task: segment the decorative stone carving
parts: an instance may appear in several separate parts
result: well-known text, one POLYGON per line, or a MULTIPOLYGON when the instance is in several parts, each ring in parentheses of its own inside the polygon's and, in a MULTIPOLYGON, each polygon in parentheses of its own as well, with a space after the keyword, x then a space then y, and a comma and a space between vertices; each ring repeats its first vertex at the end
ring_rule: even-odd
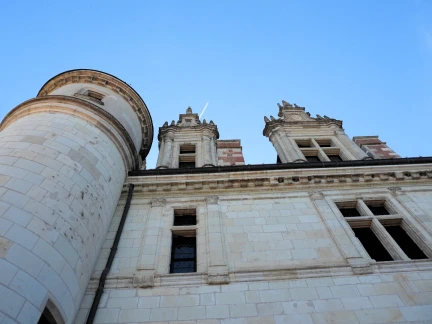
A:
POLYGON ((309 195, 311 199, 316 200, 320 200, 324 199, 324 196, 322 192, 320 191, 311 191, 313 192, 309 192, 309 195))
POLYGON ((163 207, 165 205, 166 201, 164 198, 155 198, 151 200, 151 207, 163 207))
POLYGON ((398 196, 403 194, 403 193, 400 187, 389 187, 388 190, 390 190, 391 194, 394 196, 398 196))

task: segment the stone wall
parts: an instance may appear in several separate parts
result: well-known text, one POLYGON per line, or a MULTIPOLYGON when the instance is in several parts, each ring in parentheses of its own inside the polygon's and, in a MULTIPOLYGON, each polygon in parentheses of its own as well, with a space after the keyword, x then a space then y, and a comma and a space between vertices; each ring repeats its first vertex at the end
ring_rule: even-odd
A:
POLYGON ((240 140, 217 140, 217 153, 218 165, 220 166, 243 165, 245 165, 245 161, 243 155, 240 140))
POLYGON ((369 156, 375 159, 388 159, 401 158, 397 153, 387 146, 386 142, 382 142, 377 136, 358 136, 353 138, 353 141, 369 156))
MULTIPOLYGON (((381 187, 330 189, 320 191, 292 190, 269 191, 248 189, 213 190, 219 196, 201 195, 193 191, 172 193, 144 192, 137 187, 120 244, 96 318, 97 323, 159 322, 168 323, 327 323, 378 323, 416 321, 420 322, 432 319, 432 260, 401 260, 389 262, 377 262, 371 259, 336 206, 335 202, 362 199, 377 199, 388 202, 404 221, 414 225, 417 234, 430 248, 432 225, 432 189, 429 185, 415 186, 407 185, 395 188, 381 187), (197 208, 197 274, 169 274, 173 213, 175 208, 197 208), (226 285, 208 284, 224 280, 226 285), (213 269, 220 271, 216 279, 213 275, 213 269), (146 280, 135 280, 142 275, 146 280)), ((102 253, 77 319, 78 324, 85 321, 101 271, 104 267, 123 208, 124 196, 114 218, 102 253)))
MULTIPOLYGON (((42 112, 25 116, 15 121, 0 133, 0 294, 3 298, 0 304, 0 318, 7 322, 36 323, 48 300, 51 300, 67 323, 72 323, 88 283, 93 268, 103 243, 121 192, 126 173, 126 166, 115 144, 100 128, 107 127, 102 120, 96 125, 70 114, 42 112)), ((80 114, 80 108, 74 107, 75 114, 80 114)), ((92 113, 86 112, 90 118, 92 113)))
MULTIPOLYGON (((103 297, 94 323, 117 323, 240 324, 276 324, 299 323, 309 324, 332 323, 392 323, 396 322, 429 323, 432 318, 432 271, 418 271, 406 273, 314 278, 303 280, 291 280, 232 283, 228 285, 161 287, 150 289, 108 289, 103 297)), ((93 295, 87 295, 82 305, 82 314, 90 307, 93 295)), ((84 317, 79 317, 76 323, 84 323, 84 317)))

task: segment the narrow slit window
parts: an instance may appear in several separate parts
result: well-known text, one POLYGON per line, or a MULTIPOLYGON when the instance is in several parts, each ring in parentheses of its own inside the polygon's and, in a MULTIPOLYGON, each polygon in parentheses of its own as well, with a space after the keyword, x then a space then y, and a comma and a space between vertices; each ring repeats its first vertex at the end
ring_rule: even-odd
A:
POLYGON ((189 273, 196 272, 196 237, 185 237, 173 235, 172 242, 172 248, 170 269, 170 273, 189 273))
POLYGON ((384 226, 387 231, 399 246, 410 259, 426 259, 428 258, 407 233, 401 226, 384 226))
POLYGON ((356 236, 359 240, 371 258, 376 260, 377 262, 382 261, 393 261, 393 259, 380 241, 369 227, 362 228, 352 228, 356 236))

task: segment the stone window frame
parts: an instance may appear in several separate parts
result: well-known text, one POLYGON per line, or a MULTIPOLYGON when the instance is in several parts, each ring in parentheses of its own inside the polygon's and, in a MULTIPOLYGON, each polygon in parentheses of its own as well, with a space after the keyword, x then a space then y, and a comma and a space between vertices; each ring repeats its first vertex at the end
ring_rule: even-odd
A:
POLYGON ((348 152, 338 140, 334 137, 324 136, 326 137, 304 137, 292 138, 295 144, 303 156, 305 161, 307 156, 317 156, 321 162, 325 162, 330 161, 329 155, 338 155, 344 161, 350 160, 348 152), (300 144, 304 144, 308 142, 310 146, 304 147, 298 145, 300 144), (322 147, 320 144, 325 142, 329 144, 329 146, 322 147))
POLYGON ((199 163, 198 159, 199 155, 198 148, 199 150, 199 143, 193 141, 189 142, 184 141, 180 142, 177 142, 176 145, 176 157, 175 162, 176 168, 180 168, 180 162, 190 162, 188 161, 180 161, 183 159, 188 160, 193 159, 195 164, 195 167, 198 167, 198 163, 199 163), (195 152, 193 153, 181 153, 181 147, 185 145, 195 146, 195 152))
POLYGON ((172 210, 171 229, 170 245, 168 268, 168 274, 171 275, 187 274, 191 275, 199 273, 201 269, 200 270, 198 259, 201 253, 200 248, 198 242, 199 229, 200 221, 200 216, 198 210, 199 210, 198 206, 191 207, 189 206, 173 206, 172 210), (195 237, 196 242, 195 249, 195 272, 175 273, 171 273, 172 251, 172 245, 173 237, 177 235, 188 237, 195 237), (174 219, 176 211, 183 210, 191 210, 195 208, 196 221, 196 225, 174 225, 174 219))
POLYGON ((370 260, 373 260, 363 245, 356 237, 352 228, 370 228, 381 243, 393 259, 393 261, 375 261, 378 263, 382 263, 400 261, 420 261, 409 258, 390 235, 385 228, 386 225, 399 225, 422 251, 429 258, 425 260, 432 260, 432 249, 429 240, 420 232, 418 228, 408 215, 390 199, 384 196, 363 196, 359 198, 348 198, 332 200, 340 217, 344 219, 349 226, 350 230, 350 234, 357 241, 359 246, 363 249, 362 254, 368 256, 370 260), (374 215, 367 205, 367 203, 381 203, 387 210, 390 215, 374 215), (345 217, 340 210, 340 207, 355 207, 362 216, 357 216, 345 217))

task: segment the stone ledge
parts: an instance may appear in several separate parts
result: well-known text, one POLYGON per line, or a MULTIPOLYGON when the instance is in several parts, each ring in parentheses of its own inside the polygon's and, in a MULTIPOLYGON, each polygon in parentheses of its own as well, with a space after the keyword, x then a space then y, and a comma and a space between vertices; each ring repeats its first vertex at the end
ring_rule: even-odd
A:
MULTIPOLYGON (((257 269, 245 269, 228 272, 230 283, 270 281, 291 280, 327 277, 334 277, 358 275, 357 271, 351 265, 342 264, 329 265, 301 266, 290 268, 277 267, 272 269, 263 270, 257 269)), ((376 262, 369 263, 371 271, 363 274, 380 274, 419 271, 432 271, 432 260, 422 260, 420 261, 395 261, 375 263, 376 262)), ((195 286, 206 285, 210 284, 207 273, 188 273, 186 274, 177 274, 155 275, 153 287, 166 287, 195 286)), ((133 281, 133 275, 127 276, 108 276, 105 287, 108 289, 121 288, 135 288, 133 281)), ((99 277, 92 277, 88 286, 87 292, 92 292, 96 290, 99 281, 99 277)))

